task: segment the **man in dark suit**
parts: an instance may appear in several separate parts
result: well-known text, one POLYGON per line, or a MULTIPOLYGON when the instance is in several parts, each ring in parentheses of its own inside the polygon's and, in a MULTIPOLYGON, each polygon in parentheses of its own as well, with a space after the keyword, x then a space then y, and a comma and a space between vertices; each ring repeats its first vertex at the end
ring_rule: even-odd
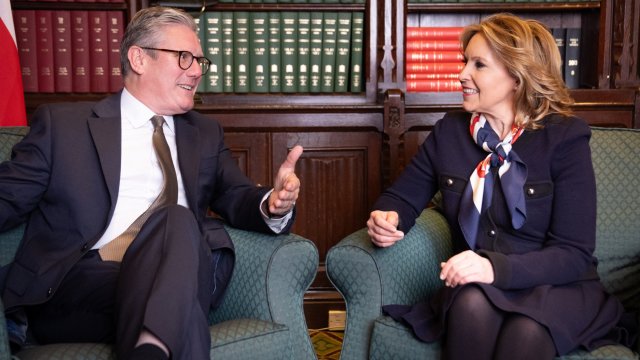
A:
POLYGON ((211 63, 203 55, 195 24, 189 14, 169 8, 155 7, 139 11, 126 29, 121 47, 121 58, 125 87, 121 92, 95 104, 89 103, 46 105, 36 110, 29 134, 14 149, 11 161, 0 164, 0 230, 5 230, 27 220, 25 235, 13 262, 0 271, 0 284, 12 341, 19 346, 28 341, 27 334, 39 342, 116 342, 117 357, 131 359, 204 359, 209 357, 208 311, 221 301, 233 267, 233 245, 219 220, 207 215, 209 208, 233 226, 256 231, 279 233, 289 231, 300 184, 293 170, 303 148, 295 146, 278 171, 273 190, 256 186, 241 172, 223 142, 223 131, 218 123, 191 110, 197 85, 211 63), (126 238, 134 228, 133 236, 120 249, 120 255, 107 255, 118 239, 126 238), (157 132, 163 133, 164 150, 156 150, 157 132), (174 199, 154 206, 159 197, 174 199), (167 196, 167 188, 173 189, 173 195, 167 196), (150 118, 160 119, 154 126, 150 118))

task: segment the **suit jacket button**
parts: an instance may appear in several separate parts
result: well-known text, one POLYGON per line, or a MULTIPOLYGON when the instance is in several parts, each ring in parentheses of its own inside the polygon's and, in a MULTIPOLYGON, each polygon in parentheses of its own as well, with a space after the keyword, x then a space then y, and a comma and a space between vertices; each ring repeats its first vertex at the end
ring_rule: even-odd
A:
POLYGON ((496 234, 495 230, 492 229, 488 231, 487 235, 490 237, 495 237, 496 235, 496 234))
POLYGON ((446 180, 446 184, 449 188, 450 187, 452 186, 454 182, 453 179, 449 178, 446 180))
POLYGON ((88 247, 88 245, 86 242, 82 247, 81 251, 83 252, 87 251, 88 247))
POLYGON ((51 296, 53 293, 53 288, 49 288, 47 292, 47 297, 51 297, 51 296))
POLYGON ((535 195, 535 189, 533 188, 528 188, 527 191, 527 195, 531 196, 535 195))

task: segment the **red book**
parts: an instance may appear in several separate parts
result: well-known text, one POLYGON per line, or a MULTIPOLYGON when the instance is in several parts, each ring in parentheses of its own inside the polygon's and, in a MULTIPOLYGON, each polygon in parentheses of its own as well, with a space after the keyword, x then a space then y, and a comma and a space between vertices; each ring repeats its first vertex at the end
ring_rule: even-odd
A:
POLYGON ((72 92, 72 55, 70 11, 53 11, 52 15, 53 31, 54 68, 55 92, 72 92))
POLYGON ((459 73, 407 73, 406 76, 406 80, 434 80, 438 79, 443 80, 447 79, 448 80, 458 80, 460 75, 459 73))
POLYGON ((51 93, 55 91, 54 68, 53 37, 51 15, 52 17, 52 10, 36 10, 37 47, 38 61, 38 69, 37 73, 38 77, 38 92, 51 93))
POLYGON ((109 69, 108 52, 108 40, 107 17, 107 12, 102 9, 97 11, 89 11, 89 42, 91 71, 90 72, 90 82, 91 92, 98 93, 105 93, 109 91, 109 78, 108 73, 109 69))
POLYGON ((461 51, 462 49, 461 44, 459 40, 428 40, 414 39, 416 40, 407 41, 406 46, 406 51, 432 51, 436 50, 441 51, 461 51))
POLYGON ((90 92, 90 53, 89 42, 88 19, 88 11, 71 11, 71 31, 73 46, 72 60, 73 68, 73 91, 77 93, 86 93, 90 92))
POLYGON ((459 51, 411 51, 407 50, 406 53, 406 63, 423 63, 446 62, 462 62, 464 59, 463 54, 459 51))
POLYGON ((413 73, 411 74, 424 73, 460 73, 464 67, 464 63, 460 62, 456 62, 452 63, 406 63, 406 74, 413 73))
POLYGON ((23 83, 23 88, 24 92, 38 92, 38 82, 37 71, 38 67, 37 58, 37 46, 35 10, 13 10, 13 14, 15 27, 17 46, 18 50, 23 83))
POLYGON ((454 40, 459 40, 459 37, 464 27, 407 27, 407 31, 405 36, 407 41, 418 39, 425 40, 423 39, 454 40))
POLYGON ((109 92, 118 92, 123 86, 123 80, 121 75, 120 54, 120 45, 122 40, 123 30, 123 13, 120 11, 110 11, 107 13, 108 17, 108 30, 109 74, 109 92))
POLYGON ((462 89, 461 84, 459 80, 410 80, 406 82, 407 92, 448 92, 461 91, 462 89))

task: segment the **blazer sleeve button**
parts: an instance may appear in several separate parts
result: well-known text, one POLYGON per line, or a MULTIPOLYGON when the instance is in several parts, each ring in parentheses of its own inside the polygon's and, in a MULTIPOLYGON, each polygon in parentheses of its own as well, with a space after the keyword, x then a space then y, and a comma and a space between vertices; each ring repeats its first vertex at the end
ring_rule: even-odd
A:
POLYGON ((49 288, 47 291, 47 297, 51 297, 53 293, 53 288, 49 288))

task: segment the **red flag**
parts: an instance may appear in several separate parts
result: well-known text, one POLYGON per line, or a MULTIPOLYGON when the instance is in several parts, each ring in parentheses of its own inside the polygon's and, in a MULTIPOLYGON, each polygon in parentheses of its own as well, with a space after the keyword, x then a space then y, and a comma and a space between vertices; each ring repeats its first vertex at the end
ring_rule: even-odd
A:
POLYGON ((0 126, 26 126, 27 124, 23 89, 20 66, 10 2, 9 0, 0 0, 0 59, 2 59, 2 66, 0 66, 0 126))

